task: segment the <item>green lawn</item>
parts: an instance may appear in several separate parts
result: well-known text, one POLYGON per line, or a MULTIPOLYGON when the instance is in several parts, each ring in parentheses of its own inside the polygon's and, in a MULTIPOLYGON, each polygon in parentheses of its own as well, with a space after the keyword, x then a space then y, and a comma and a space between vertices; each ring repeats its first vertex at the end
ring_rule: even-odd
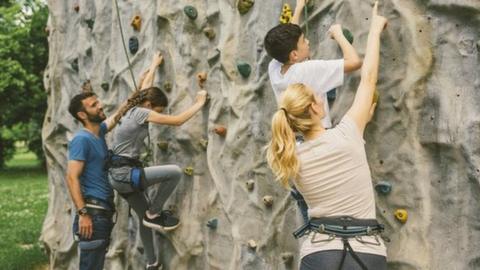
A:
POLYGON ((12 270, 17 269, 34 269, 40 265, 44 265, 48 262, 48 258, 43 252, 38 242, 43 220, 47 210, 48 198, 48 185, 46 172, 41 169, 34 154, 26 152, 25 148, 20 148, 15 156, 13 160, 9 161, 5 169, 0 170, 0 211, 1 215, 0 222, 0 268, 12 270))

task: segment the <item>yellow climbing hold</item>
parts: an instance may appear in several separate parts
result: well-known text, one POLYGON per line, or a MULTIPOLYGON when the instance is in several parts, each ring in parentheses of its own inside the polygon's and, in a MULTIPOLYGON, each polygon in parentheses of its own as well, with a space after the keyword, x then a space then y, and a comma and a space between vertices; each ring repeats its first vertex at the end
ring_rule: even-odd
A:
POLYGON ((290 22, 292 17, 292 11, 290 5, 287 3, 286 2, 283 6, 282 11, 280 18, 280 23, 285 24, 290 22))
POLYGON ((394 214, 397 219, 398 220, 403 223, 406 223, 408 218, 408 215, 407 210, 403 209, 397 209, 394 214))
POLYGON ((257 244, 255 240, 251 239, 247 242, 247 243, 250 249, 255 250, 257 248, 257 244))
POLYGON ((191 166, 187 167, 184 169, 184 173, 189 176, 192 176, 193 175, 193 171, 194 171, 193 167, 189 167, 191 166))

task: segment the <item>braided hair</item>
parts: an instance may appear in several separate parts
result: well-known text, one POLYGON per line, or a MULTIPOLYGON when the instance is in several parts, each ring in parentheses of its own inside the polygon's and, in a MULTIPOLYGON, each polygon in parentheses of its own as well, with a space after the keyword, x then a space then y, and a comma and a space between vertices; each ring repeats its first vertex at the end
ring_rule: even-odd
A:
POLYGON ((122 107, 117 115, 115 120, 117 121, 127 113, 131 109, 141 104, 146 101, 149 101, 153 107, 168 107, 168 100, 165 94, 157 87, 151 87, 145 89, 134 92, 127 101, 127 104, 122 107))

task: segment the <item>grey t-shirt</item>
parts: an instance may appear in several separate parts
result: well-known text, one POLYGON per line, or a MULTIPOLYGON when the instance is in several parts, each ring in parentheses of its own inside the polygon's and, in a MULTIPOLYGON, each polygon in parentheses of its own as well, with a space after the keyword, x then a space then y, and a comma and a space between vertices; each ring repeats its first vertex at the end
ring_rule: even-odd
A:
POLYGON ((122 118, 115 130, 113 140, 113 149, 114 154, 135 158, 139 158, 144 144, 144 140, 148 134, 148 123, 146 121, 151 110, 140 107, 134 107, 127 112, 122 118))

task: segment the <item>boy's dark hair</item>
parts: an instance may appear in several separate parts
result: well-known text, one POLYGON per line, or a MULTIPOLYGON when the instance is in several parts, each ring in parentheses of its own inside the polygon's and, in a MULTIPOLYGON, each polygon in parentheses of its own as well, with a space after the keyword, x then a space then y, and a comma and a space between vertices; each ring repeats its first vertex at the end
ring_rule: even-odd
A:
POLYGON ((96 96, 97 95, 93 92, 83 92, 83 93, 75 95, 71 100, 68 109, 69 113, 76 119, 83 123, 83 121, 78 117, 77 113, 83 111, 85 111, 85 109, 82 102, 83 100, 92 96, 96 96))
POLYGON ((290 52, 297 49, 297 44, 300 38, 303 33, 301 29, 298 25, 294 24, 286 23, 288 24, 281 24, 271 29, 266 35, 264 41, 264 45, 267 52, 271 57, 284 64, 288 62, 290 52))

